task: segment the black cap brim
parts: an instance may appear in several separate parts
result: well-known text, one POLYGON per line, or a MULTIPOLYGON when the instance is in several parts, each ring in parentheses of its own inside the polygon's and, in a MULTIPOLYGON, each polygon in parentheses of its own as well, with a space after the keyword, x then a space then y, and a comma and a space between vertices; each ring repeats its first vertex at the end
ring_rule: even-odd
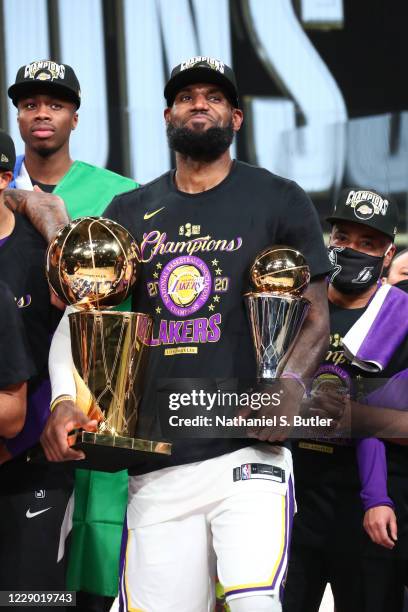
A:
POLYGON ((229 79, 219 72, 213 69, 204 67, 189 68, 180 72, 168 81, 164 90, 164 94, 168 107, 172 106, 177 93, 185 86, 197 83, 209 83, 219 85, 223 90, 234 108, 239 108, 239 103, 236 89, 229 79))
POLYGON ((61 96, 62 99, 66 99, 72 102, 79 108, 81 102, 80 97, 75 94, 71 89, 62 85, 54 83, 51 81, 44 81, 36 80, 34 81, 18 83, 10 86, 8 90, 8 94, 16 108, 18 104, 18 100, 24 97, 29 97, 32 92, 44 89, 52 92, 53 95, 61 96))
POLYGON ((345 216, 344 217, 340 216, 329 216, 325 220, 332 225, 339 221, 354 223, 367 227, 374 229, 390 238, 393 242, 395 239, 395 235, 378 228, 375 224, 370 224, 369 220, 364 221, 357 218, 352 218, 345 216))

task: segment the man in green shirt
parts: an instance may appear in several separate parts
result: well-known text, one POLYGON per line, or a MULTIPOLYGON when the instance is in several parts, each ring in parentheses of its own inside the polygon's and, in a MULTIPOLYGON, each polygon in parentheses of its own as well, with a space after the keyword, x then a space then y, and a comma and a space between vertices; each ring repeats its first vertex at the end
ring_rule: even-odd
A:
POLYGON ((63 198, 71 218, 87 215, 100 215, 115 194, 134 189, 137 183, 131 179, 81 161, 74 161, 70 154, 70 135, 78 126, 78 111, 81 101, 80 86, 74 71, 70 66, 56 63, 50 60, 34 61, 20 68, 17 73, 15 83, 9 87, 8 93, 18 111, 17 118, 21 136, 25 144, 25 154, 17 157, 13 183, 11 187, 29 190, 36 186, 43 191, 56 194, 63 198))

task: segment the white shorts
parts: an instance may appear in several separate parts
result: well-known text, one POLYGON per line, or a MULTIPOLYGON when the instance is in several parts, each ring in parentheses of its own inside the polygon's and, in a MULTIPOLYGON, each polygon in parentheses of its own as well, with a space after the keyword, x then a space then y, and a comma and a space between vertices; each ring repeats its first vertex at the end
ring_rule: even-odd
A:
MULTIPOLYGON (((294 511, 293 481, 291 455, 287 449, 260 444, 200 463, 161 470, 153 480, 150 473, 145 478, 152 510, 167 497, 167 478, 173 479, 175 492, 181 495, 180 514, 156 523, 135 519, 133 512, 138 500, 138 494, 133 486, 128 513, 134 520, 130 522, 121 578, 120 594, 124 610, 143 612, 211 612, 214 608, 214 585, 216 573, 224 588, 227 600, 258 595, 279 595, 286 572, 291 523, 294 511), (202 487, 188 487, 197 483, 197 474, 210 472, 216 479, 218 467, 225 468, 229 464, 230 484, 225 495, 199 506, 191 493, 197 492, 202 501, 202 487), (152 487, 157 479, 157 500, 153 502, 152 487), (185 497, 190 492, 190 510, 186 512, 185 497), (192 480, 194 465, 197 469, 196 480, 192 480), (158 485, 163 477, 163 489, 158 485)), ((143 499, 143 485, 137 476, 140 493, 143 499)), ((214 496, 214 490, 207 491, 208 500, 214 496)))

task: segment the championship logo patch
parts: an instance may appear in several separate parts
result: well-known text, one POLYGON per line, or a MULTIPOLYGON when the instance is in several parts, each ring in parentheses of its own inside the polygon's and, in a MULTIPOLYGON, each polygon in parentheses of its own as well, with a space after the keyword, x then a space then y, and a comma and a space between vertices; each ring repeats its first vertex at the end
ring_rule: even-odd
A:
POLYGON ((65 66, 51 61, 48 60, 44 61, 39 61, 33 62, 25 66, 24 77, 25 79, 29 78, 34 80, 45 81, 57 79, 64 79, 65 75, 65 66))
MULTIPOLYGON (((330 349, 326 357, 326 361, 331 361, 334 363, 326 364, 319 369, 313 381, 312 388, 312 392, 326 392, 332 390, 340 394, 346 394, 351 392, 352 386, 352 381, 351 377, 347 371, 341 367, 335 364, 335 360, 344 361, 344 351, 340 344, 336 344, 333 346, 332 340, 330 343, 330 349), (332 350, 334 348, 342 348, 338 351, 332 350)), ((341 342, 339 335, 339 342, 341 342)))
POLYGON ((211 275, 207 266, 200 258, 193 256, 183 256, 170 261, 164 268, 161 274, 159 282, 159 288, 162 299, 167 309, 173 314, 180 316, 188 316, 200 309, 205 304, 209 297, 211 292, 211 275))
POLYGON ((385 216, 388 210, 389 202, 378 194, 367 190, 362 190, 356 191, 352 190, 348 193, 345 205, 354 209, 354 213, 356 217, 362 220, 366 220, 372 218, 375 214, 385 216))
POLYGON ((206 56, 196 56, 183 62, 180 66, 180 71, 185 71, 183 70, 189 69, 196 65, 201 63, 206 64, 205 68, 211 68, 214 70, 223 74, 224 72, 224 64, 222 61, 206 56))
POLYGON ((371 219, 374 215, 375 213, 375 209, 373 204, 369 202, 362 202, 358 204, 357 204, 354 209, 354 213, 357 218, 361 220, 367 220, 371 219))

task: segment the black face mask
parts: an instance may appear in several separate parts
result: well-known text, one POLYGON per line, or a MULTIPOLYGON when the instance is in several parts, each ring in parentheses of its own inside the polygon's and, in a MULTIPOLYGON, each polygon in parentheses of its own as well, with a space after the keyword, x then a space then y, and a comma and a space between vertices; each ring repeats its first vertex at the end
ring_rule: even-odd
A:
POLYGON ((329 258, 334 267, 334 269, 329 278, 329 282, 340 292, 346 294, 356 294, 364 292, 378 281, 382 270, 385 254, 382 256, 374 256, 363 253, 347 247, 328 247, 329 258))
POLYGON ((404 280, 402 280, 395 284, 394 286, 407 293, 408 293, 408 279, 404 280))

